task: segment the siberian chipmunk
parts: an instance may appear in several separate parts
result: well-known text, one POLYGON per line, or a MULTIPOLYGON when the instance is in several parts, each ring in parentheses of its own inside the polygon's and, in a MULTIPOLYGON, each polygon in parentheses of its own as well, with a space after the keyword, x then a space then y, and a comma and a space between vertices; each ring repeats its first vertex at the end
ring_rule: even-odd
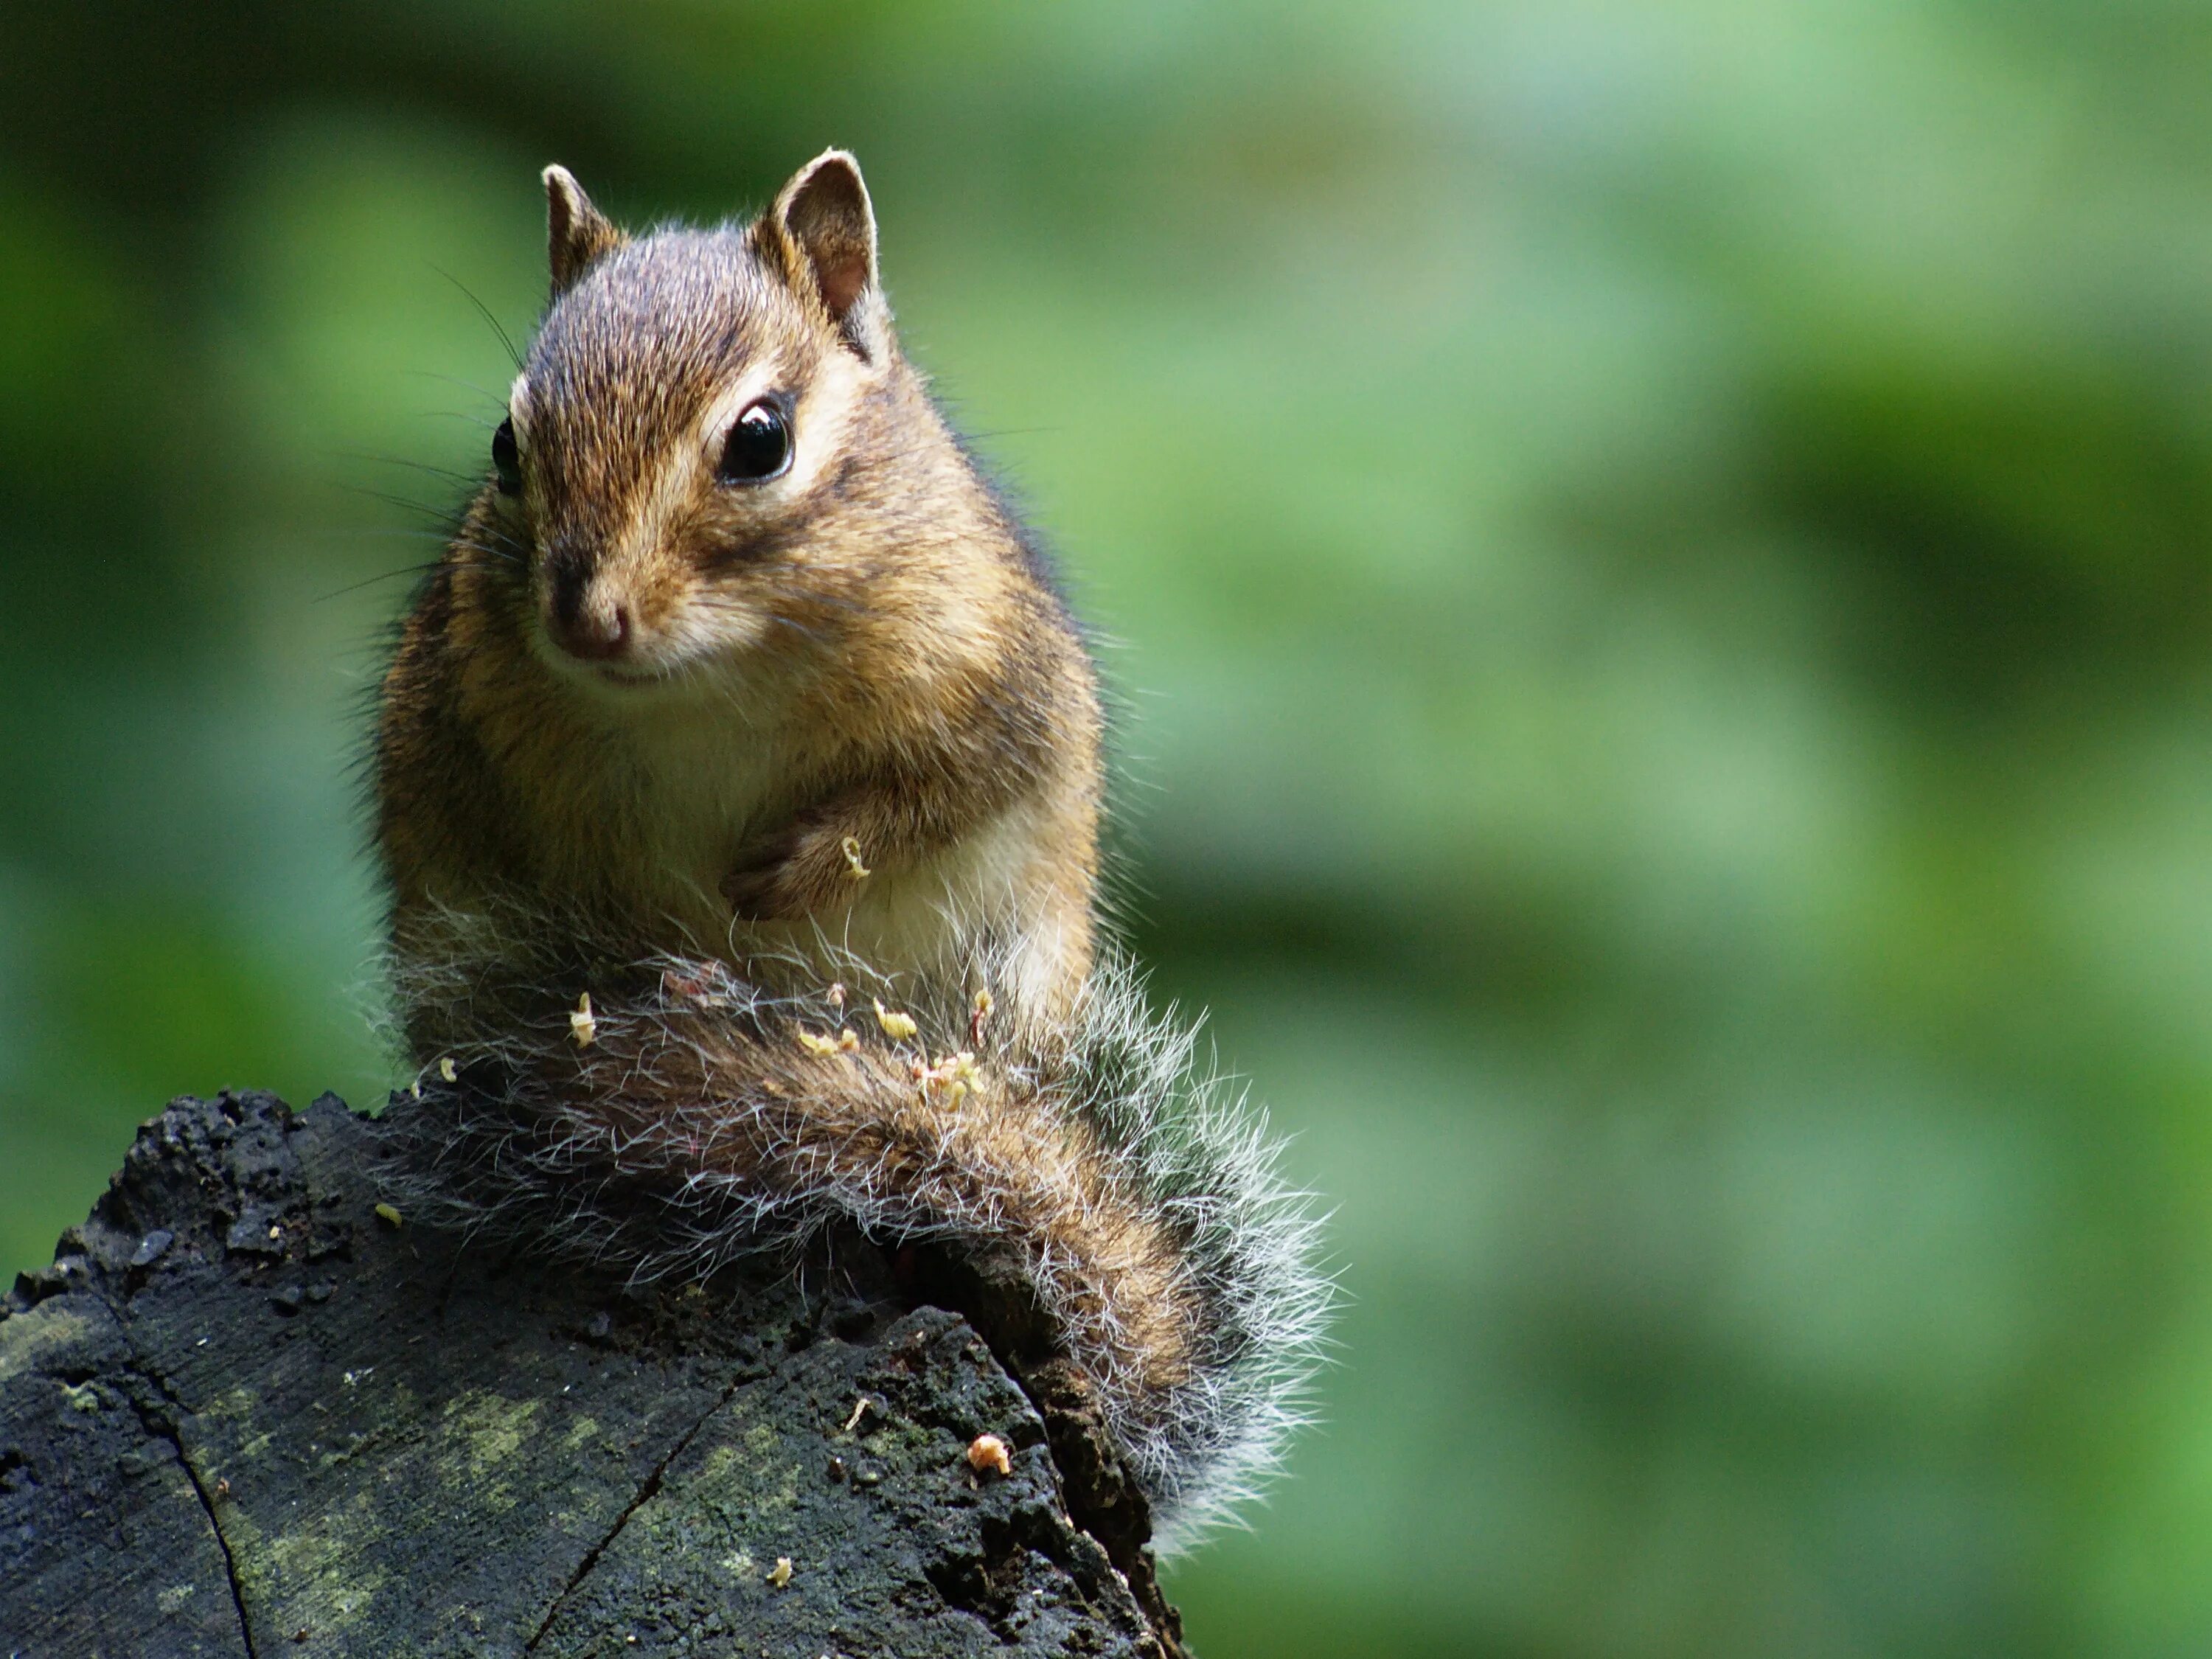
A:
POLYGON ((429 1208, 655 1273, 704 1272, 739 1251, 786 1246, 841 1221, 888 1245, 928 1241, 1022 1285, 1174 1542, 1243 1494, 1297 1419, 1328 1301, 1303 1200, 1281 1188, 1261 1129, 1195 1067, 1189 1028, 1153 1013, 1126 966, 1093 958, 1103 725, 1091 663, 1032 543, 971 465, 899 348, 878 277, 873 212, 854 158, 832 149, 803 168, 752 224, 624 236, 561 167, 547 168, 552 299, 493 441, 490 472, 417 597, 384 685, 373 769, 396 993, 424 1103, 393 1134, 429 1208))
POLYGON ((873 211, 853 158, 833 150, 804 169, 749 229, 664 229, 633 240, 611 225, 564 169, 547 169, 553 299, 491 444, 494 470, 408 619, 385 684, 376 757, 378 828, 401 951, 434 950, 445 916, 501 899, 571 916, 605 942, 708 957, 756 975, 773 963, 849 954, 886 976, 957 969, 988 939, 1000 957, 1000 994, 1064 1010, 1091 963, 1102 721, 1091 661, 1037 550, 970 463, 900 349, 878 278, 873 211))

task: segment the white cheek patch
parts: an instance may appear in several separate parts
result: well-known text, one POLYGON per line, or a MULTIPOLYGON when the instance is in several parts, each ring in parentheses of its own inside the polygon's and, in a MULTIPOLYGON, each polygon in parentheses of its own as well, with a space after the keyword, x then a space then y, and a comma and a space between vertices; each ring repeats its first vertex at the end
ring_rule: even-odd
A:
POLYGON ((770 613, 751 599, 738 599, 709 587, 692 590, 665 623, 665 639, 660 653, 667 662, 709 662, 744 653, 766 642, 775 628, 770 613))

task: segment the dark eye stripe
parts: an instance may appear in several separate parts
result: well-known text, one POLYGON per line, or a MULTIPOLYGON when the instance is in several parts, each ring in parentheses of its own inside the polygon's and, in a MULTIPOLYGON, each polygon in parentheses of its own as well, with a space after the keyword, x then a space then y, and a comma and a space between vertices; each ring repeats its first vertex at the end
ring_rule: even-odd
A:
POLYGON ((780 526, 709 547, 702 562, 702 568, 714 574, 763 563, 780 556, 803 541, 810 516, 794 526, 780 526))

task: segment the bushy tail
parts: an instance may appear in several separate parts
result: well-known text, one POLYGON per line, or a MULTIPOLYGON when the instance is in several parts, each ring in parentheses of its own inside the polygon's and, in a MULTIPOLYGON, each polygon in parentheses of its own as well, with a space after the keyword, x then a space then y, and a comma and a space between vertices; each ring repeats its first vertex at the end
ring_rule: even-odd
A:
POLYGON ((1148 1007, 1139 977, 1118 963, 1096 971, 1071 1018, 1046 1025, 1003 1015, 966 988, 899 1000, 854 968, 848 984, 773 996, 716 964, 665 957, 568 983, 505 955, 496 965, 453 954, 398 976, 423 1071, 416 1087, 441 1109, 408 1112, 400 1167, 411 1172, 411 1200, 465 1225, 532 1237, 624 1267, 635 1277, 702 1276, 737 1255, 799 1245, 829 1223, 850 1222, 884 1243, 928 1241, 1017 1269, 1152 1504, 1163 1549, 1186 1544, 1253 1491, 1303 1413, 1331 1293, 1314 1263, 1316 1222, 1304 1197, 1279 1182, 1264 1120, 1197 1060, 1194 1027, 1148 1007))

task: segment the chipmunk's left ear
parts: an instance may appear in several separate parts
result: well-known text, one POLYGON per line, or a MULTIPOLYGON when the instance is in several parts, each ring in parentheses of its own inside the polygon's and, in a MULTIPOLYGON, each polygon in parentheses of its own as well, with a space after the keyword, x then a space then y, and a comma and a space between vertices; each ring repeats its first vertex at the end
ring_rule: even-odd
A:
POLYGON ((796 293, 817 303, 852 346, 864 359, 874 356, 883 308, 877 276, 876 228, 871 202, 856 160, 848 152, 832 149, 807 164, 787 184, 757 231, 762 252, 777 264, 796 293))

